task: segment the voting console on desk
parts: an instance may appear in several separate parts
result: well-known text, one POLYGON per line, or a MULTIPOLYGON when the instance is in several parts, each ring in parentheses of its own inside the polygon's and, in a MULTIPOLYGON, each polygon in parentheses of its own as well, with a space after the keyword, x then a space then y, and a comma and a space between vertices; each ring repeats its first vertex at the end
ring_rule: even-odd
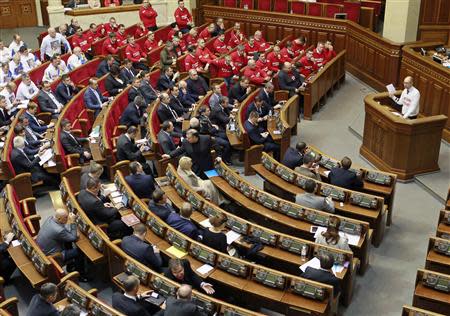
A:
POLYGON ((212 217, 217 216, 220 212, 215 208, 209 204, 205 204, 201 211, 203 215, 204 215, 209 218, 212 217))
POLYGON ((92 304, 91 311, 90 311, 93 316, 114 316, 114 313, 107 311, 105 307, 99 304, 100 303, 93 302, 92 304))
POLYGON ((66 199, 68 194, 67 191, 66 187, 64 183, 64 181, 61 181, 59 188, 60 188, 61 196, 64 201, 66 199))
POLYGON ((333 200, 344 202, 346 198, 346 192, 343 190, 333 186, 322 184, 320 186, 320 194, 323 196, 327 196, 325 197, 331 196, 333 200))
POLYGON ((150 217, 147 222, 148 227, 149 226, 153 233, 154 233, 160 237, 163 237, 165 233, 166 229, 167 228, 160 223, 158 221, 155 217, 150 217))
POLYGON ((226 227, 234 231, 243 235, 247 235, 248 233, 249 228, 248 224, 240 220, 236 217, 231 217, 230 215, 227 220, 226 227))
POLYGON ((349 220, 341 219, 341 221, 339 229, 340 231, 354 235, 361 235, 363 232, 363 227, 361 224, 348 221, 349 220))
POLYGON ((308 244, 285 236, 281 236, 279 242, 279 247, 290 252, 298 254, 301 254, 303 248, 306 254, 306 257, 308 257, 309 249, 310 248, 308 244))
POLYGON ((291 291, 299 295, 310 298, 316 300, 323 301, 326 297, 326 292, 325 288, 304 281, 293 279, 290 286, 291 291))
POLYGON ((435 240, 434 238, 434 243, 433 247, 434 251, 442 254, 448 256, 450 256, 450 240, 444 239, 440 239, 436 238, 435 240))
POLYGON ((220 255, 219 254, 217 263, 218 263, 217 267, 227 272, 242 278, 247 278, 249 274, 250 268, 245 263, 238 260, 233 259, 230 257, 220 255))
POLYGON ((118 191, 122 191, 122 184, 118 175, 116 174, 115 178, 114 179, 114 183, 118 191))
POLYGON ((91 229, 88 234, 88 238, 90 241, 90 242, 98 251, 103 252, 104 241, 103 240, 95 230, 91 229))
MULTIPOLYGON (((331 159, 332 158, 322 156, 319 162, 319 165, 326 169, 331 170, 331 169, 339 167, 339 165, 338 161, 331 159)), ((315 153, 315 155, 320 155, 317 153, 315 153)))
POLYGON ((136 201, 134 201, 132 208, 133 211, 136 217, 139 218, 140 221, 144 221, 145 222, 147 218, 147 214, 148 215, 145 209, 136 201))
POLYGON ((299 219, 303 217, 305 212, 304 208, 296 204, 280 201, 278 211, 286 215, 294 218, 299 219))
POLYGON ((273 246, 276 246, 278 236, 274 234, 257 227, 250 227, 250 235, 259 239, 259 241, 265 244, 273 246))
POLYGON ((76 217, 76 222, 79 230, 85 235, 87 235, 90 227, 89 225, 81 214, 78 214, 77 219, 76 217))
POLYGON ((194 193, 190 191, 188 191, 186 197, 187 201, 192 205, 193 209, 199 211, 202 209, 203 203, 198 196, 194 193))
POLYGON ((88 303, 88 298, 82 293, 79 292, 76 288, 66 285, 64 291, 65 295, 72 304, 76 305, 82 309, 86 311, 88 303))
POLYGON ((261 268, 254 268, 252 272, 252 279, 257 282, 274 288, 283 289, 285 288, 286 280, 286 279, 283 275, 261 268))
POLYGON ((172 296, 176 296, 177 287, 168 281, 158 276, 153 276, 152 285, 155 290, 161 295, 167 298, 167 297, 172 296))
POLYGON ((319 245, 316 245, 314 251, 314 256, 316 257, 320 257, 326 255, 333 257, 335 263, 343 266, 346 261, 346 257, 344 253, 334 252, 332 251, 328 248, 323 247, 319 245))
POLYGON ((166 171, 166 175, 168 179, 169 182, 170 180, 170 183, 174 183, 174 182, 176 178, 175 172, 171 165, 169 166, 168 167, 166 171))
POLYGON ((252 315, 241 311, 238 311, 235 309, 234 308, 223 305, 221 308, 220 315, 227 316, 249 316, 252 315))
POLYGON ((377 209, 380 201, 375 197, 365 195, 363 194, 351 192, 349 200, 351 204, 359 206, 370 209, 377 209))
POLYGON ((183 198, 186 197, 187 191, 178 179, 176 179, 174 183, 174 187, 179 196, 183 198))
POLYGON ((445 293, 450 293, 450 277, 447 275, 445 275, 437 273, 432 273, 427 271, 423 273, 422 280, 423 284, 428 287, 432 288, 438 291, 447 292, 445 293))
MULTIPOLYGON (((149 273, 138 266, 138 265, 131 261, 126 261, 125 266, 125 273, 129 275, 133 275, 135 276, 139 279, 142 284, 146 284, 146 283, 148 279, 149 273)), ((120 281, 123 283, 123 282, 121 279, 120 281)))
POLYGON ((10 222, 10 224, 12 231, 17 238, 18 238, 23 235, 18 224, 15 218, 12 218, 10 222))
POLYGON ((207 315, 214 315, 216 312, 218 308, 216 304, 199 295, 195 293, 192 294, 192 299, 193 303, 197 305, 200 310, 207 315))
POLYGON ((39 254, 38 254, 36 250, 34 250, 31 257, 31 260, 37 271, 38 269, 39 273, 43 275, 43 276, 47 276, 47 272, 46 265, 44 258, 39 254))
POLYGON ((256 194, 257 193, 255 189, 251 187, 248 183, 244 182, 241 182, 239 189, 241 193, 245 195, 247 197, 251 199, 254 199, 256 194))
POLYGON ((262 191, 260 191, 256 196, 256 200, 264 206, 270 209, 274 210, 278 210, 278 201, 271 195, 262 191))
POLYGON ((320 226, 327 226, 328 224, 329 217, 314 210, 308 209, 306 209, 305 212, 305 217, 304 217, 307 221, 320 226))
POLYGON ((31 257, 33 252, 33 247, 30 242, 29 242, 25 236, 26 235, 22 235, 20 239, 21 246, 23 250, 28 257, 31 257))
POLYGON ((366 181, 382 185, 389 186, 392 184, 393 178, 392 176, 384 174, 374 171, 366 171, 365 175, 365 179, 366 181))
POLYGON ((76 214, 78 213, 76 208, 73 204, 72 200, 69 198, 68 200, 67 198, 66 204, 68 211, 73 213, 76 214))
POLYGON ((275 170, 275 174, 276 174, 280 177, 286 181, 290 183, 293 183, 296 177, 295 173, 291 170, 285 167, 280 164, 280 165, 277 166, 275 170))
POLYGON ((212 266, 214 266, 216 261, 216 254, 210 250, 205 247, 201 246, 200 244, 196 244, 192 243, 190 246, 189 253, 191 255, 197 259, 212 266))
POLYGON ((174 246, 180 250, 187 252, 188 248, 188 241, 183 237, 179 234, 172 231, 168 231, 166 235, 166 240, 173 246, 174 246))
POLYGON ((261 159, 261 162, 264 167, 268 170, 273 172, 275 169, 276 168, 276 164, 269 156, 263 155, 261 159))

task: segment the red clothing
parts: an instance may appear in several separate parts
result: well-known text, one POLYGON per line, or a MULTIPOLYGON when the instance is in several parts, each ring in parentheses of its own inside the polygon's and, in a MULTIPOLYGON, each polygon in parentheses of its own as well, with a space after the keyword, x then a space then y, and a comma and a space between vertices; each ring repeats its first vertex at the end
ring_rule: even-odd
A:
POLYGON ((239 73, 235 66, 228 65, 226 64, 225 59, 220 59, 214 62, 214 63, 217 67, 217 77, 224 78, 230 77, 231 76, 236 75, 239 73))
POLYGON ((303 50, 303 52, 307 49, 307 45, 305 44, 301 44, 295 40, 292 43, 292 50, 294 53, 295 57, 299 56, 302 52, 303 50))
POLYGON ((109 38, 105 40, 102 46, 102 55, 115 54, 117 54, 119 46, 118 45, 118 41, 117 41, 114 43, 112 43, 110 38, 109 38))
POLYGON ((177 31, 174 30, 176 29, 171 29, 168 33, 168 40, 171 41, 175 35, 177 31))
POLYGON ((249 78, 250 82, 251 83, 259 85, 263 84, 265 81, 266 74, 257 68, 251 69, 248 67, 246 67, 244 71, 244 76, 248 78, 249 78))
POLYGON ((147 55, 144 53, 139 45, 135 43, 134 45, 128 44, 125 50, 126 58, 133 62, 139 62, 141 58, 145 58, 147 55))
POLYGON ((152 50, 158 47, 158 41, 155 40, 151 41, 150 41, 147 39, 144 43, 144 48, 147 53, 148 53, 152 50))
POLYGON ((175 20, 179 28, 182 29, 187 27, 188 23, 192 21, 192 17, 188 9, 187 8, 183 8, 183 11, 182 9, 178 7, 175 11, 174 14, 175 20))
POLYGON ((238 71, 247 65, 247 59, 245 55, 245 54, 240 55, 239 56, 238 51, 235 51, 230 54, 234 66, 235 66, 238 71))
POLYGON ((276 72, 279 70, 282 63, 281 59, 281 55, 275 55, 275 53, 274 52, 270 52, 267 56, 267 60, 269 65, 268 67, 270 71, 276 72))
POLYGON ((334 58, 335 56, 336 58, 336 52, 333 50, 329 50, 325 48, 324 50, 325 52, 325 58, 326 62, 327 62, 334 58))
POLYGON ((264 62, 260 60, 256 61, 256 67, 260 70, 265 72, 266 74, 269 70, 269 63, 267 59, 266 58, 265 62, 264 62))
POLYGON ((116 25, 114 28, 110 23, 106 23, 105 25, 104 23, 104 29, 106 34, 109 34, 113 32, 117 33, 119 29, 119 27, 116 23, 116 25))
POLYGON ((237 46, 242 42, 239 36, 238 37, 234 31, 231 31, 230 36, 230 38, 227 44, 229 46, 232 48, 236 47, 237 46))
POLYGON ((192 69, 196 69, 203 66, 195 55, 188 54, 185 59, 185 71, 187 72, 192 69))
POLYGON ((120 0, 104 0, 104 7, 107 7, 111 5, 112 4, 114 4, 116 6, 120 6, 120 0))
POLYGON ((228 49, 226 44, 225 41, 222 41, 218 38, 214 41, 213 45, 214 49, 214 52, 220 54, 224 54, 228 52, 228 49))
POLYGON ((142 6, 139 11, 139 15, 140 19, 146 28, 156 26, 156 18, 158 15, 158 13, 150 6, 146 8, 145 8, 142 6))
POLYGON ((208 28, 204 28, 200 33, 198 37, 205 40, 205 42, 211 38, 211 34, 209 33, 208 28))
POLYGON ((179 44, 178 46, 175 46, 175 51, 177 52, 177 56, 180 57, 185 51, 186 53, 187 47, 185 41, 182 39, 180 39, 179 44))
POLYGON ((117 31, 116 36, 119 48, 121 46, 123 46, 127 44, 127 35, 126 33, 120 34, 122 33, 118 32, 117 31))
POLYGON ((101 38, 102 36, 101 32, 98 29, 94 32, 93 32, 90 30, 87 31, 85 35, 89 43, 91 44, 101 38))
POLYGON ((326 64, 326 55, 324 50, 320 53, 316 50, 318 49, 314 49, 313 53, 313 57, 317 66, 320 67, 326 64))
POLYGON ((270 48, 270 44, 266 42, 264 38, 261 37, 259 40, 255 37, 254 40, 255 40, 255 44, 257 44, 259 48, 260 52, 263 52, 270 48))
POLYGON ((206 47, 202 49, 203 48, 198 47, 195 54, 198 59, 199 60, 204 64, 211 63, 212 60, 216 59, 216 56, 207 48, 206 47))
POLYGON ((260 52, 260 48, 258 44, 255 42, 253 46, 250 46, 249 43, 246 43, 245 46, 245 51, 247 55, 248 59, 252 58, 254 54, 254 53, 258 53, 260 52))
POLYGON ((96 29, 96 33, 97 33, 99 38, 104 37, 106 34, 105 25, 103 24, 99 24, 96 29))
POLYGON ((91 43, 88 38, 87 34, 82 34, 81 36, 75 35, 73 36, 72 41, 72 47, 80 47, 83 52, 87 52, 87 50, 91 47, 91 43))
POLYGON ((190 34, 187 34, 185 38, 185 42, 187 46, 195 46, 197 45, 198 37, 199 39, 198 35, 195 37, 190 34))
POLYGON ((300 59, 300 63, 304 66, 300 69, 300 73, 305 76, 305 78, 309 77, 311 73, 318 70, 318 68, 316 64, 310 60, 308 60, 306 56, 304 56, 300 59))
POLYGON ((287 47, 281 49, 280 53, 281 57, 281 61, 282 63, 287 62, 291 62, 294 56, 293 52, 287 49, 287 47))
POLYGON ((147 35, 149 31, 145 28, 146 29, 143 29, 139 27, 139 28, 136 29, 134 36, 137 39, 147 35))

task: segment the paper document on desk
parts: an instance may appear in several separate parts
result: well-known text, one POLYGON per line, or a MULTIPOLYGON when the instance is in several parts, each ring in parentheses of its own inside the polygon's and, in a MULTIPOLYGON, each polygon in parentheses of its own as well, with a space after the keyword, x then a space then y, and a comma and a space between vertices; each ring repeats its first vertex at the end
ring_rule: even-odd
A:
POLYGON ((231 230, 226 233, 227 240, 227 244, 229 245, 233 243, 235 241, 241 237, 241 234, 235 232, 231 230))
POLYGON ((47 162, 47 166, 49 167, 53 167, 56 166, 56 162, 55 164, 54 160, 50 160, 47 162))
POLYGON ((397 116, 402 117, 402 115, 400 113, 396 112, 391 112, 392 114, 397 116))
POLYGON ((26 109, 28 107, 29 101, 30 100, 21 100, 19 104, 17 106, 18 109, 26 109))
POLYGON ((314 257, 313 258, 299 267, 303 272, 305 272, 307 267, 311 267, 316 269, 320 269, 320 260, 318 258, 314 257))
MULTIPOLYGON (((358 235, 349 234, 344 232, 341 232, 340 230, 339 235, 343 237, 347 237, 349 246, 350 245, 358 245, 358 244, 360 240, 360 236, 358 235)), ((314 238, 318 238, 316 237, 323 232, 324 232, 328 229, 325 227, 323 227, 319 226, 314 236, 314 238)))
POLYGON ((170 247, 165 250, 179 259, 185 257, 187 254, 187 252, 185 252, 173 246, 170 247))
POLYGON ((323 172, 326 177, 328 177, 330 172, 332 171, 329 170, 327 170, 323 172))
POLYGON ((396 90, 393 84, 390 84, 386 86, 387 90, 390 94, 394 94, 396 91, 396 90))
POLYGON ((40 159, 40 163, 39 161, 40 166, 44 165, 45 163, 51 159, 53 155, 52 150, 51 148, 47 148, 42 155, 39 155, 40 159))
POLYGON ((95 138, 100 136, 100 126, 96 126, 89 135, 90 137, 94 137, 95 138))
POLYGON ((333 264, 332 270, 335 275, 338 273, 342 272, 344 270, 344 266, 342 265, 335 264, 334 266, 333 264))
POLYGON ((11 246, 14 247, 22 245, 20 244, 22 243, 18 240, 14 240, 11 242, 11 246))
POLYGON ((212 227, 211 222, 210 224, 209 218, 206 219, 200 222, 200 225, 205 228, 208 228, 212 227))
POLYGON ((196 269, 197 272, 203 275, 207 275, 213 268, 212 266, 208 264, 205 264, 200 267, 196 269))

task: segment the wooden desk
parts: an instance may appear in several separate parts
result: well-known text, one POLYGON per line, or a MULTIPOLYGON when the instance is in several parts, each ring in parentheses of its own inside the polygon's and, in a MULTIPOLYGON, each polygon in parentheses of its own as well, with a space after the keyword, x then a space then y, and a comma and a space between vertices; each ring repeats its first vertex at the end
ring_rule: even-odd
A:
POLYGON ((133 5, 123 5, 116 7, 110 7, 92 8, 94 9, 88 8, 84 8, 67 11, 66 10, 65 15, 72 16, 96 15, 99 14, 110 14, 123 12, 138 11, 139 11, 141 5, 137 5, 131 4, 133 5))
POLYGON ((48 279, 37 272, 31 260, 27 256, 24 252, 20 245, 15 247, 9 247, 8 252, 17 267, 25 276, 29 281, 34 288, 37 288, 44 283, 48 281, 48 279))
POLYGON ((416 278, 414 295, 413 300, 413 306, 421 308, 446 315, 450 315, 450 294, 442 291, 436 290, 434 288, 426 286, 425 283, 424 277, 431 275, 434 278, 439 278, 450 279, 450 275, 440 273, 428 270, 422 269, 418 269, 416 278))
POLYGON ((434 237, 430 237, 428 245, 427 254, 425 265, 425 269, 436 271, 441 273, 450 275, 450 256, 447 255, 441 252, 437 251, 439 248, 436 249, 436 245, 439 246, 445 246, 450 245, 450 240, 434 237))

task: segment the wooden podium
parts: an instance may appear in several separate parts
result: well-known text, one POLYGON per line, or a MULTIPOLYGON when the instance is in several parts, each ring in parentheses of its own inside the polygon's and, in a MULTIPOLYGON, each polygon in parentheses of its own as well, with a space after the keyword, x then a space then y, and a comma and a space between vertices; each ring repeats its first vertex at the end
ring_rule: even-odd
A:
POLYGON ((439 170, 438 162, 442 133, 444 127, 447 119, 446 115, 438 115, 409 120, 391 113, 395 110, 389 107, 391 103, 388 93, 386 93, 371 94, 365 97, 365 123, 364 128, 363 143, 360 149, 361 155, 367 159, 379 169, 397 174, 399 179, 404 180, 410 179, 417 174, 435 171, 439 170))

